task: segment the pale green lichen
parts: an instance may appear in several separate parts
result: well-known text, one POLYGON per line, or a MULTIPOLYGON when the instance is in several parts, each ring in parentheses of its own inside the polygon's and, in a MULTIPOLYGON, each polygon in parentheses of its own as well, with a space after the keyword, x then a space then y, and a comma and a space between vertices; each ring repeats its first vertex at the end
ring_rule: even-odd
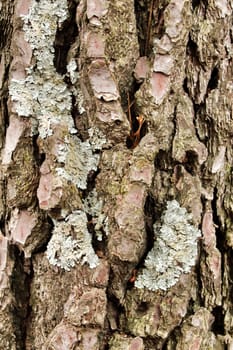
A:
POLYGON ((107 142, 105 136, 101 130, 95 127, 91 127, 93 128, 88 129, 89 139, 89 141, 91 145, 93 150, 96 151, 102 150, 103 144, 104 146, 107 142))
POLYGON ((54 220, 54 225, 53 234, 51 239, 48 244, 46 254, 50 264, 55 265, 67 271, 74 267, 76 263, 80 262, 81 264, 88 263, 91 269, 98 265, 98 258, 95 253, 92 246, 91 241, 91 236, 87 229, 87 218, 85 212, 81 211, 76 211, 70 215, 63 221, 58 221, 54 220))
MULTIPOLYGON (((29 15, 22 16, 25 39, 31 46, 33 53, 32 65, 27 70, 27 77, 21 80, 11 79, 9 86, 9 93, 15 110, 21 117, 31 117, 33 126, 33 132, 39 134, 40 138, 44 139, 53 135, 54 146, 52 150, 52 154, 54 161, 52 165, 60 178, 58 182, 62 184, 61 178, 83 190, 87 188, 87 178, 90 171, 96 171, 100 156, 95 152, 100 150, 106 141, 96 129, 91 130, 89 140, 82 142, 78 137, 71 134, 77 133, 71 113, 71 93, 76 97, 78 105, 83 106, 82 96, 74 87, 70 91, 64 81, 64 77, 57 72, 54 65, 54 43, 57 30, 68 16, 67 0, 31 0, 29 15)), ((87 219, 85 211, 76 211, 62 221, 54 221, 53 235, 47 247, 47 255, 49 262, 62 268, 68 270, 78 262, 83 263, 87 262, 92 269, 97 265, 98 259, 94 252, 91 242, 91 237, 87 229, 87 219)), ((77 66, 75 61, 71 60, 67 68, 72 84, 78 79, 77 66)), ((46 150, 50 156, 50 150, 46 150)))
POLYGON ((12 99, 15 103, 15 109, 19 116, 30 117, 36 118, 38 122, 38 133, 42 139, 53 134, 52 125, 65 124, 70 132, 75 132, 73 121, 70 113, 71 107, 71 94, 63 80, 63 77, 57 73, 54 64, 54 48, 53 46, 57 29, 57 25, 60 25, 68 16, 67 0, 57 0, 51 1, 43 0, 39 1, 33 0, 28 15, 22 16, 24 23, 23 27, 25 34, 25 38, 29 43, 33 51, 35 64, 27 69, 27 77, 23 80, 11 79, 9 87, 9 93, 12 99))
POLYGON ((155 241, 152 249, 148 254, 145 260, 145 266, 135 282, 135 286, 138 288, 146 288, 153 291, 160 289, 161 290, 166 290, 177 283, 181 274, 190 272, 196 261, 197 255, 197 240, 201 235, 201 231, 191 224, 192 219, 192 215, 188 213, 185 208, 180 207, 179 203, 175 200, 168 202, 167 203, 167 208, 161 218, 161 223, 154 223, 154 229, 155 241))
POLYGON ((96 189, 92 190, 94 191, 91 191, 83 203, 85 212, 92 216, 92 222, 93 222, 97 238, 100 242, 103 238, 103 230, 106 235, 108 235, 109 231, 108 222, 108 217, 102 212, 103 204, 103 200, 99 199, 97 193, 96 189))
POLYGON ((79 76, 77 72, 77 64, 75 60, 76 59, 71 59, 69 63, 67 65, 67 71, 70 78, 72 84, 74 84, 77 80, 79 76))
POLYGON ((65 138, 65 143, 60 145, 59 148, 57 158, 59 162, 65 164, 56 168, 57 174, 68 181, 70 181, 76 185, 79 188, 84 190, 87 186, 87 179, 88 173, 92 170, 96 172, 99 161, 99 154, 94 154, 91 146, 89 141, 81 142, 77 137, 75 138, 70 136, 65 138))
MULTIPOLYGON (((54 50, 53 46, 57 28, 66 18, 68 14, 67 1, 47 1, 43 0, 39 2, 34 0, 31 5, 29 15, 23 16, 25 37, 30 44, 33 50, 33 55, 36 63, 27 70, 28 75, 25 80, 11 80, 9 90, 12 101, 16 102, 15 107, 17 112, 20 116, 29 117, 31 116, 38 121, 38 131, 41 138, 45 138, 52 135, 56 125, 65 125, 71 134, 76 133, 71 113, 71 94, 63 80, 62 76, 56 72, 54 65, 54 50)), ((90 170, 96 171, 99 160, 99 156, 91 151, 100 150, 106 141, 103 136, 95 129, 89 129, 90 140, 82 143, 77 137, 73 138, 65 137, 64 142, 60 144, 57 161, 66 165, 57 167, 57 173, 62 177, 74 183, 81 189, 85 189, 87 175, 90 170)), ((77 66, 76 62, 73 58, 69 63, 67 67, 71 80, 77 78, 76 70, 77 66)))

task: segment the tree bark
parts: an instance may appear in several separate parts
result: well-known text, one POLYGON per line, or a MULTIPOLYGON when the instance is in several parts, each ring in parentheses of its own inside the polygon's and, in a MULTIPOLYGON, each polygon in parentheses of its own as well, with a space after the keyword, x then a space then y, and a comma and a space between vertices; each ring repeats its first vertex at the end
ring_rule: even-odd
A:
POLYGON ((111 0, 3 0, 0 4, 0 75, 1 97, 0 124, 1 168, 0 195, 0 349, 11 350, 87 350, 218 349, 233 349, 232 280, 233 215, 232 186, 232 131, 233 67, 232 63, 233 21, 231 0, 201 0, 111 0))

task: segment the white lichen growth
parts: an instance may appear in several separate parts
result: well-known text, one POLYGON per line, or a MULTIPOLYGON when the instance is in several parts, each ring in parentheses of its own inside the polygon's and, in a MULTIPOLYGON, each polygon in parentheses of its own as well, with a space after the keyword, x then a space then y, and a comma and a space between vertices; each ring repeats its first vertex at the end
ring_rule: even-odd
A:
MULTIPOLYGON (((51 1, 43 0, 40 1, 32 0, 29 13, 26 15, 22 16, 24 23, 23 27, 26 39, 30 45, 33 51, 33 62, 36 63, 27 70, 28 76, 23 80, 11 80, 9 88, 10 95, 19 116, 30 117, 38 122, 38 128, 39 136, 43 139, 52 135, 55 129, 62 128, 68 130, 70 134, 77 133, 71 114, 71 93, 64 81, 64 77, 57 73, 54 64, 54 48, 53 48, 57 27, 63 23, 68 16, 67 0, 55 0, 51 1)), ((86 189, 86 181, 88 173, 92 170, 96 171, 100 156, 94 153, 96 150, 100 150, 102 146, 107 140, 94 129, 90 131, 90 138, 87 142, 82 142, 76 137, 69 137, 65 136, 61 141, 57 158, 57 163, 64 163, 58 165, 56 169, 58 175, 63 178, 76 184, 79 189, 86 189)), ((71 59, 67 67, 71 80, 78 77, 76 60, 71 59)))
POLYGON ((74 267, 76 263, 82 263, 80 264, 88 263, 91 268, 95 268, 98 264, 98 258, 93 249, 91 242, 91 236, 87 229, 87 219, 86 214, 82 211, 76 211, 67 217, 65 221, 54 221, 54 225, 53 234, 51 239, 48 244, 46 254, 50 264, 55 265, 67 271, 74 267))
POLYGON ((82 142, 78 137, 65 137, 65 143, 60 145, 58 152, 57 159, 62 164, 56 168, 57 174, 68 181, 70 181, 76 185, 80 189, 84 190, 87 186, 87 178, 88 174, 91 170, 96 172, 99 161, 99 154, 94 154, 91 146, 89 141, 82 142))
POLYGON ((93 150, 96 151, 102 150, 102 148, 107 142, 105 136, 101 130, 95 127, 93 127, 88 129, 89 139, 89 141, 91 145, 93 150))
MULTIPOLYGON (((54 63, 54 44, 57 30, 68 17, 68 0, 31 0, 30 9, 27 15, 22 16, 25 40, 29 43, 33 53, 30 67, 26 70, 27 75, 25 79, 11 79, 9 83, 9 94, 11 98, 13 108, 19 116, 31 118, 33 127, 32 131, 43 139, 54 136, 52 149, 45 150, 56 172, 55 180, 63 187, 63 180, 70 182, 82 190, 87 188, 87 178, 90 171, 96 171, 100 155, 96 153, 106 141, 94 136, 96 131, 91 132, 89 140, 83 142, 73 133, 77 133, 71 113, 72 99, 72 94, 77 97, 77 103, 84 112, 84 103, 82 93, 75 93, 75 87, 69 88, 64 81, 64 77, 57 72, 54 63)), ((54 220, 53 235, 48 245, 47 256, 50 263, 68 270, 78 262, 83 263, 87 262, 91 268, 96 267, 99 258, 95 255, 91 242, 91 237, 87 229, 87 220, 86 213, 82 211, 76 211, 61 222, 54 220)), ((67 72, 73 84, 78 78, 77 65, 75 60, 71 60, 67 68, 67 72)), ((62 208, 65 214, 67 208, 62 208)))
POLYGON ((155 241, 152 249, 148 254, 145 260, 145 266, 135 282, 135 286, 138 288, 146 288, 153 291, 160 289, 161 290, 166 290, 176 284, 181 274, 190 272, 193 265, 194 267, 197 257, 197 240, 201 235, 201 231, 191 224, 192 219, 192 215, 188 213, 185 208, 180 207, 179 203, 175 200, 167 202, 167 208, 161 218, 161 224, 155 223, 154 228, 155 241))
POLYGON ((77 81, 79 76, 77 72, 77 64, 75 60, 76 59, 71 59, 69 63, 67 65, 67 72, 70 78, 72 84, 73 84, 77 81))
POLYGON ((91 191, 87 197, 83 202, 83 204, 85 212, 92 216, 92 222, 94 225, 95 232, 96 234, 97 240, 102 241, 103 237, 103 231, 107 236, 109 232, 108 221, 108 217, 104 214, 102 210, 103 208, 103 200, 98 198, 97 192, 95 188, 93 191, 91 191))
POLYGON ((53 134, 52 125, 66 124, 69 131, 73 132, 74 126, 70 112, 71 108, 71 94, 63 80, 62 76, 56 72, 54 65, 54 50, 53 46, 57 29, 57 25, 60 26, 68 16, 67 0, 56 0, 52 1, 44 0, 38 1, 32 0, 29 13, 22 17, 24 23, 23 27, 25 34, 25 38, 30 45, 33 51, 33 58, 34 65, 27 69, 27 77, 23 80, 11 79, 9 86, 9 93, 19 116, 30 117, 36 118, 38 122, 38 129, 41 139, 53 134))

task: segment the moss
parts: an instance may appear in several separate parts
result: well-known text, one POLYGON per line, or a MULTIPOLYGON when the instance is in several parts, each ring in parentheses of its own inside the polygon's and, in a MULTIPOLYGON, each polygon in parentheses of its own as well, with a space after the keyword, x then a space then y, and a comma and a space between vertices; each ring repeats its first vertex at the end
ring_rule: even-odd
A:
POLYGON ((8 171, 8 198, 9 204, 14 206, 21 207, 28 207, 33 204, 36 200, 36 190, 39 182, 38 177, 38 168, 35 161, 34 156, 34 152, 32 142, 30 138, 24 138, 19 148, 16 149, 13 155, 14 162, 9 166, 8 171))
POLYGON ((134 11, 134 6, 132 1, 123 1, 121 0, 116 2, 110 1, 109 5, 107 21, 103 19, 106 39, 106 47, 105 52, 109 59, 114 62, 114 68, 115 76, 118 81, 119 90, 124 98, 126 98, 126 94, 125 87, 131 85, 133 81, 132 73, 137 59, 139 56, 139 49, 134 11))

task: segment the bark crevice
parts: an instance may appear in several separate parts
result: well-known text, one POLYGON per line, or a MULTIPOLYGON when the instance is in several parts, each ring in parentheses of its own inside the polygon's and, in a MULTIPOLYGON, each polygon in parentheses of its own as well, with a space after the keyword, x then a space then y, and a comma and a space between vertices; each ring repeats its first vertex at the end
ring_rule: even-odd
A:
POLYGON ((78 35, 78 28, 75 20, 76 10, 76 6, 75 1, 69 0, 69 4, 68 8, 69 12, 69 16, 63 24, 61 28, 58 28, 55 36, 54 45, 55 52, 54 57, 54 65, 58 73, 64 75, 67 71, 67 56, 70 49, 72 45, 75 41, 78 35))
POLYGON ((14 298, 15 303, 13 307, 14 310, 13 315, 13 323, 15 328, 16 346, 16 350, 26 350, 27 348, 26 342, 27 334, 27 329, 30 318, 31 309, 30 304, 30 287, 33 276, 32 263, 30 258, 25 258, 24 253, 15 246, 11 248, 14 259, 14 267, 13 272, 11 278, 11 288, 14 298))

